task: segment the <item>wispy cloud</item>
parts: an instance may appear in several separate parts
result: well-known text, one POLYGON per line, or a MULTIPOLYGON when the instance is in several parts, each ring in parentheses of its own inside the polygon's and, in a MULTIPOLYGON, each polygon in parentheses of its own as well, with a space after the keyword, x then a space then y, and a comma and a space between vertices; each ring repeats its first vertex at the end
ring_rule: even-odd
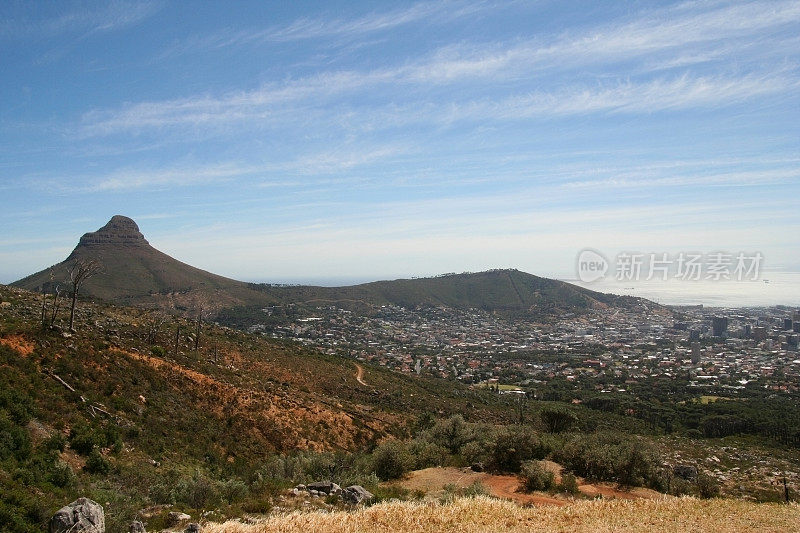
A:
MULTIPOLYGON (((119 0, 113 0, 96 5, 80 3, 73 8, 64 12, 57 13, 50 17, 37 19, 4 18, 0 23, 0 38, 48 38, 66 34, 104 32, 119 30, 136 24, 156 13, 160 8, 160 3, 152 1, 130 2, 119 0)), ((55 4, 60 7, 61 3, 55 4)))
POLYGON ((406 7, 383 11, 376 11, 353 19, 333 18, 313 18, 305 17, 294 20, 289 24, 235 31, 228 29, 206 36, 190 39, 165 52, 165 57, 190 52, 272 42, 284 42, 328 38, 354 39, 373 33, 384 32, 413 23, 440 24, 477 13, 490 8, 497 8, 496 2, 479 1, 474 3, 461 0, 440 0, 431 2, 419 2, 406 7))
MULTIPOLYGON (((733 104, 752 97, 797 89, 797 72, 789 61, 777 71, 762 71, 757 60, 760 54, 793 53, 780 44, 797 37, 782 35, 787 24, 800 22, 800 5, 796 2, 754 2, 746 4, 682 4, 625 23, 587 31, 582 35, 562 35, 548 42, 535 39, 509 45, 498 43, 477 46, 462 44, 444 47, 425 57, 395 66, 366 71, 344 70, 327 72, 279 83, 272 82, 254 90, 130 104, 121 109, 95 110, 84 115, 80 131, 84 137, 184 126, 221 127, 234 123, 264 126, 295 121, 297 116, 308 116, 311 109, 317 122, 348 122, 365 114, 386 115, 388 125, 414 116, 407 108, 430 111, 446 121, 473 116, 501 118, 565 115, 603 111, 624 112, 644 112, 733 104), (640 75, 595 80, 585 75, 571 77, 571 83, 522 92, 521 82, 530 87, 540 69, 575 69, 590 63, 595 67, 644 57, 645 62, 626 70, 640 75), (346 100, 376 89, 397 91, 397 87, 413 88, 414 102, 401 92, 380 110, 346 100), (739 66, 719 69, 719 74, 692 74, 691 66, 727 58, 739 66), (436 86, 458 84, 463 89, 442 105, 440 95, 427 96, 436 86), (492 84, 504 82, 508 88, 482 100, 476 96, 490 79, 492 84), (735 52, 749 48, 754 64, 744 71, 740 65, 749 61, 735 52), (653 79, 645 74, 678 69, 683 71, 653 79)), ((311 32, 364 31, 421 17, 447 4, 417 4, 397 15, 375 14, 345 23, 340 21, 293 25, 285 35, 299 35, 311 32)))

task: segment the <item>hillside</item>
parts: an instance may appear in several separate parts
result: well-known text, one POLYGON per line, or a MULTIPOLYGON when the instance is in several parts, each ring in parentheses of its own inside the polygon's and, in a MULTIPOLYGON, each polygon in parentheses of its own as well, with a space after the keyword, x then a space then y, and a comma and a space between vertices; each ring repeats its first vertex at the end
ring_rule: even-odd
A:
POLYGON ((619 307, 633 308, 640 307, 644 313, 658 305, 638 298, 619 296, 595 292, 565 282, 541 277, 511 269, 473 273, 448 274, 430 278, 401 279, 389 281, 379 281, 347 287, 279 287, 261 286, 265 293, 282 303, 302 303, 318 305, 333 304, 362 310, 366 308, 389 304, 411 308, 422 306, 442 306, 460 309, 476 309, 504 314, 542 317, 569 312, 579 313, 586 310, 619 307))
POLYGON ((166 309, 186 309, 216 311, 227 308, 295 304, 312 306, 333 304, 365 313, 388 304, 412 308, 423 306, 444 306, 459 309, 477 309, 509 315, 542 318, 568 312, 580 313, 586 310, 611 307, 637 308, 646 313, 659 306, 645 300, 599 293, 556 280, 539 277, 516 270, 494 270, 477 273, 449 274, 436 277, 375 282, 345 287, 283 286, 246 283, 210 273, 183 263, 152 247, 132 219, 117 214, 99 230, 82 235, 74 251, 62 262, 17 281, 11 285, 33 291, 51 290, 58 284, 64 291, 68 286, 68 270, 75 261, 93 259, 101 264, 103 272, 88 279, 81 289, 82 295, 113 302, 166 309))
MULTIPOLYGON (((83 495, 104 503, 110 531, 122 531, 135 516, 145 520, 150 531, 164 527, 168 510, 178 509, 195 515, 214 508, 207 521, 297 509, 335 511, 347 508, 340 502, 296 497, 294 485, 327 479, 365 486, 381 500, 416 497, 414 490, 381 482, 399 478, 412 469, 480 464, 497 473, 512 477, 530 459, 553 461, 596 483, 630 484, 678 494, 704 494, 701 481, 671 481, 669 467, 688 458, 665 459, 656 449, 652 427, 632 417, 598 412, 581 405, 565 406, 529 399, 522 408, 520 399, 425 376, 411 377, 351 359, 324 355, 291 342, 281 342, 214 325, 196 323, 176 315, 102 303, 80 302, 74 332, 64 331, 68 310, 54 312, 52 297, 0 285, 0 493, 0 519, 12 532, 38 532, 55 510, 83 495), (567 416, 575 431, 552 434, 543 421, 546 413, 567 416)), ((791 470, 798 458, 787 448, 764 448, 756 458, 768 472, 791 470)), ((693 439, 687 444, 701 456, 713 455, 709 444, 693 439)), ((384 519, 387 524, 406 524, 402 509, 384 519)), ((759 498, 773 501, 781 495, 771 485, 759 498)), ((342 517, 359 529, 362 513, 342 517)), ((479 524, 498 519, 489 509, 479 524)), ((749 445, 736 443, 737 457, 749 445)), ((792 474, 791 495, 796 494, 792 474)))
MULTIPOLYGON (((81 303, 77 310, 76 333, 61 333, 68 311, 61 307, 52 328, 41 328, 41 295, 0 285, 0 428, 11 440, 0 440, 0 518, 9 516, 7 505, 20 506, 40 518, 83 494, 112 503, 110 510, 121 520, 150 502, 172 501, 171 488, 199 482, 223 489, 228 479, 250 478, 257 467, 279 454, 307 451, 351 452, 368 449, 386 437, 408 438, 422 413, 429 412, 444 416, 460 411, 476 419, 509 420, 513 417, 496 397, 445 381, 409 377, 364 364, 360 372, 352 360, 322 355, 293 344, 278 343, 230 329, 202 324, 196 349, 197 324, 177 316, 103 304, 81 303)), ((48 323, 54 300, 46 300, 48 323)))

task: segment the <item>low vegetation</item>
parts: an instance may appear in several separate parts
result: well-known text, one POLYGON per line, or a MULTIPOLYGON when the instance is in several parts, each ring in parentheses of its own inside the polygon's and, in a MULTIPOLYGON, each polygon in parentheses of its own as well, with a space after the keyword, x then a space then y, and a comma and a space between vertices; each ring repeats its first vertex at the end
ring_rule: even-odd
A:
POLYGON ((456 498, 443 504, 427 502, 387 502, 354 512, 296 513, 274 516, 253 524, 234 522, 205 525, 206 533, 298 533, 312 530, 360 533, 396 531, 413 531, 422 533, 503 531, 512 532, 560 531, 601 533, 618 532, 683 532, 688 531, 726 533, 751 531, 760 533, 794 531, 800 530, 800 508, 796 505, 761 505, 735 500, 699 500, 691 498, 675 498, 656 500, 597 500, 581 501, 565 506, 522 507, 511 502, 479 496, 456 498))

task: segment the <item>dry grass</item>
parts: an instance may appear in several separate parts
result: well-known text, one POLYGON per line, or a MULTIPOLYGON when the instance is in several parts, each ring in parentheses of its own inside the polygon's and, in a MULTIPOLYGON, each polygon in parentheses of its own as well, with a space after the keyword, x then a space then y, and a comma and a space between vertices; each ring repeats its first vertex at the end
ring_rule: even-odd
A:
POLYGON ((446 505, 430 502, 400 502, 380 504, 353 512, 311 513, 295 513, 271 517, 257 524, 244 524, 234 521, 221 524, 207 524, 203 530, 207 533, 250 533, 323 531, 338 532, 371 532, 406 531, 438 533, 443 531, 476 532, 496 531, 511 532, 549 531, 582 532, 654 531, 659 533, 697 531, 720 533, 748 531, 771 532, 800 531, 800 509, 799 505, 760 504, 728 499, 700 500, 689 498, 669 498, 654 500, 581 501, 565 506, 522 507, 511 502, 484 497, 458 499, 446 505))

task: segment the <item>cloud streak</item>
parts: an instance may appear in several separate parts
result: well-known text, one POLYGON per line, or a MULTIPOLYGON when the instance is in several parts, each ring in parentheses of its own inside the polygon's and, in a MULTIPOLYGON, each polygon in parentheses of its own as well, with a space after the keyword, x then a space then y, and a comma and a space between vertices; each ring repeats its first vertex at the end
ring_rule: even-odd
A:
MULTIPOLYGON (((477 47, 465 45, 445 47, 424 58, 391 67, 364 71, 349 70, 329 71, 280 83, 270 83, 254 90, 130 104, 121 109, 94 110, 85 114, 79 129, 83 138, 179 127, 224 128, 231 124, 250 124, 260 128, 296 122, 296 116, 312 116, 317 123, 371 123, 368 114, 376 115, 382 124, 397 124, 416 115, 408 109, 432 111, 442 122, 464 120, 472 116, 484 119, 528 118, 602 112, 632 113, 721 106, 738 103, 753 97, 797 90, 798 75, 791 62, 771 71, 763 69, 756 60, 760 54, 774 55, 788 37, 783 35, 787 25, 800 22, 800 5, 795 2, 755 2, 743 5, 724 5, 696 13, 697 4, 684 4, 623 24, 587 31, 582 35, 563 35, 548 43, 531 40, 509 46, 499 43, 477 47), (600 78, 571 75, 572 82, 529 91, 541 69, 581 69, 583 65, 608 65, 647 57, 646 62, 633 69, 634 74, 600 78), (751 56, 735 56, 736 63, 756 62, 749 70, 722 68, 715 74, 697 75, 690 70, 693 65, 729 58, 746 47, 751 56), (359 95, 377 90, 395 91, 404 89, 391 104, 376 108, 352 103, 359 95), (489 79, 493 87, 502 81, 508 88, 489 97, 479 96, 489 79), (442 102, 437 86, 459 86, 459 93, 442 102), (652 77, 646 73, 678 69, 684 71, 652 77)), ((399 25, 442 9, 443 4, 416 4, 396 17, 374 14, 343 24, 341 20, 312 26, 319 33, 380 30, 392 19, 399 25)), ((291 26, 286 35, 297 35, 305 25, 291 26)))
POLYGON ((156 13, 160 8, 159 3, 149 1, 135 2, 130 2, 119 0, 102 3, 99 8, 95 6, 87 5, 47 18, 39 19, 5 18, 0 23, 0 38, 35 38, 39 39, 56 37, 63 34, 88 33, 103 33, 119 30, 135 25, 156 13))

